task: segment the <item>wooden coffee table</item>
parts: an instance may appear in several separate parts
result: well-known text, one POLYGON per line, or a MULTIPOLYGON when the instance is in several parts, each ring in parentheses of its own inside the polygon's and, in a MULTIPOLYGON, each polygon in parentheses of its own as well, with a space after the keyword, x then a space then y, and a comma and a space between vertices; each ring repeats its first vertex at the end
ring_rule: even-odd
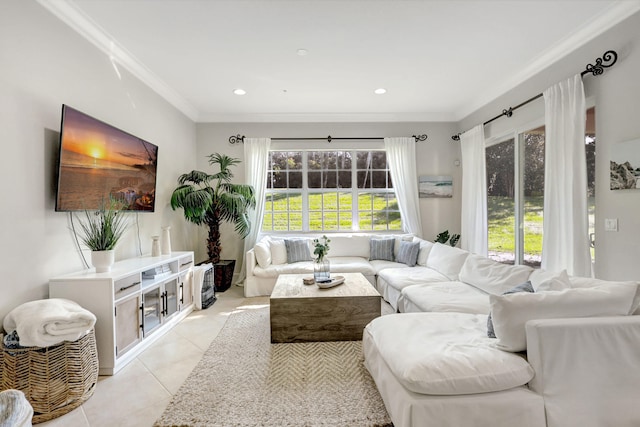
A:
POLYGON ((372 320, 381 315, 381 296, 361 273, 339 273, 346 278, 343 284, 323 290, 316 285, 303 285, 303 278, 311 276, 307 274, 280 274, 270 298, 271 343, 319 341, 340 341, 361 340, 364 327, 372 320))

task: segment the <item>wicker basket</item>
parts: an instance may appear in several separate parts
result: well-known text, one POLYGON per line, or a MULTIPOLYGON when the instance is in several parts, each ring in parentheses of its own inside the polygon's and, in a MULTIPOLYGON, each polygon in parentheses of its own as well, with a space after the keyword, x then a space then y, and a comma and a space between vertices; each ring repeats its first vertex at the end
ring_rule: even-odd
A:
POLYGON ((73 342, 66 341, 58 345, 47 347, 6 348, 2 344, 2 355, 0 361, 3 365, 0 369, 0 390, 15 389, 23 391, 34 410, 33 423, 36 424, 56 418, 78 407, 93 395, 98 378, 98 358, 94 331, 73 342))

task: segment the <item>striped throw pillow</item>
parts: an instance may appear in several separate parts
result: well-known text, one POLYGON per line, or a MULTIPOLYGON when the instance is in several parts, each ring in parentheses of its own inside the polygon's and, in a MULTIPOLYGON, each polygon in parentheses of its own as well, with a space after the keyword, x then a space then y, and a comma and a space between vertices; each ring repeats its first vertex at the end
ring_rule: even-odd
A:
POLYGON ((394 254, 395 238, 386 238, 382 239, 370 239, 370 260, 381 260, 394 261, 394 254))
POLYGON ((311 261, 312 259, 310 252, 308 243, 306 239, 285 239, 284 242, 285 242, 287 257, 287 263, 293 263, 307 261, 311 261))
POLYGON ((416 266, 418 255, 420 248, 420 242, 415 242, 401 241, 396 261, 400 263, 404 263, 410 267, 416 266))

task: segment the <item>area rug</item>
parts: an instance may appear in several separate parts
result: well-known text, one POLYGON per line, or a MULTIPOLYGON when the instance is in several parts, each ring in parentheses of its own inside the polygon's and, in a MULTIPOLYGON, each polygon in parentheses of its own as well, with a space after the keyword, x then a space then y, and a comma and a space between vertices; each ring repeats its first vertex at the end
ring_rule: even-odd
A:
POLYGON ((353 426, 392 426, 391 422, 374 382, 363 364, 362 341, 277 344, 270 344, 269 307, 247 308, 233 313, 202 359, 186 380, 156 423, 154 427, 181 426, 353 426))

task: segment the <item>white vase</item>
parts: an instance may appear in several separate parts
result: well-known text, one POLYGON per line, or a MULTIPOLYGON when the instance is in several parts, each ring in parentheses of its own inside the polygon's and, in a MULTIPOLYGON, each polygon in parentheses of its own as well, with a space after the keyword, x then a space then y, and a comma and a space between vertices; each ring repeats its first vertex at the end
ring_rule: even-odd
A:
POLYGON ((152 236, 152 250, 151 255, 152 257, 156 257, 160 256, 161 252, 160 241, 159 242, 160 236, 152 236))
POLYGON ((91 251, 91 258, 92 264, 95 268, 97 273, 107 272, 111 271, 111 268, 114 263, 115 259, 115 250, 109 250, 105 251, 91 251))
POLYGON ((171 249, 170 230, 170 226, 164 226, 166 227, 162 227, 162 243, 161 252, 163 255, 167 255, 171 254, 171 249))

